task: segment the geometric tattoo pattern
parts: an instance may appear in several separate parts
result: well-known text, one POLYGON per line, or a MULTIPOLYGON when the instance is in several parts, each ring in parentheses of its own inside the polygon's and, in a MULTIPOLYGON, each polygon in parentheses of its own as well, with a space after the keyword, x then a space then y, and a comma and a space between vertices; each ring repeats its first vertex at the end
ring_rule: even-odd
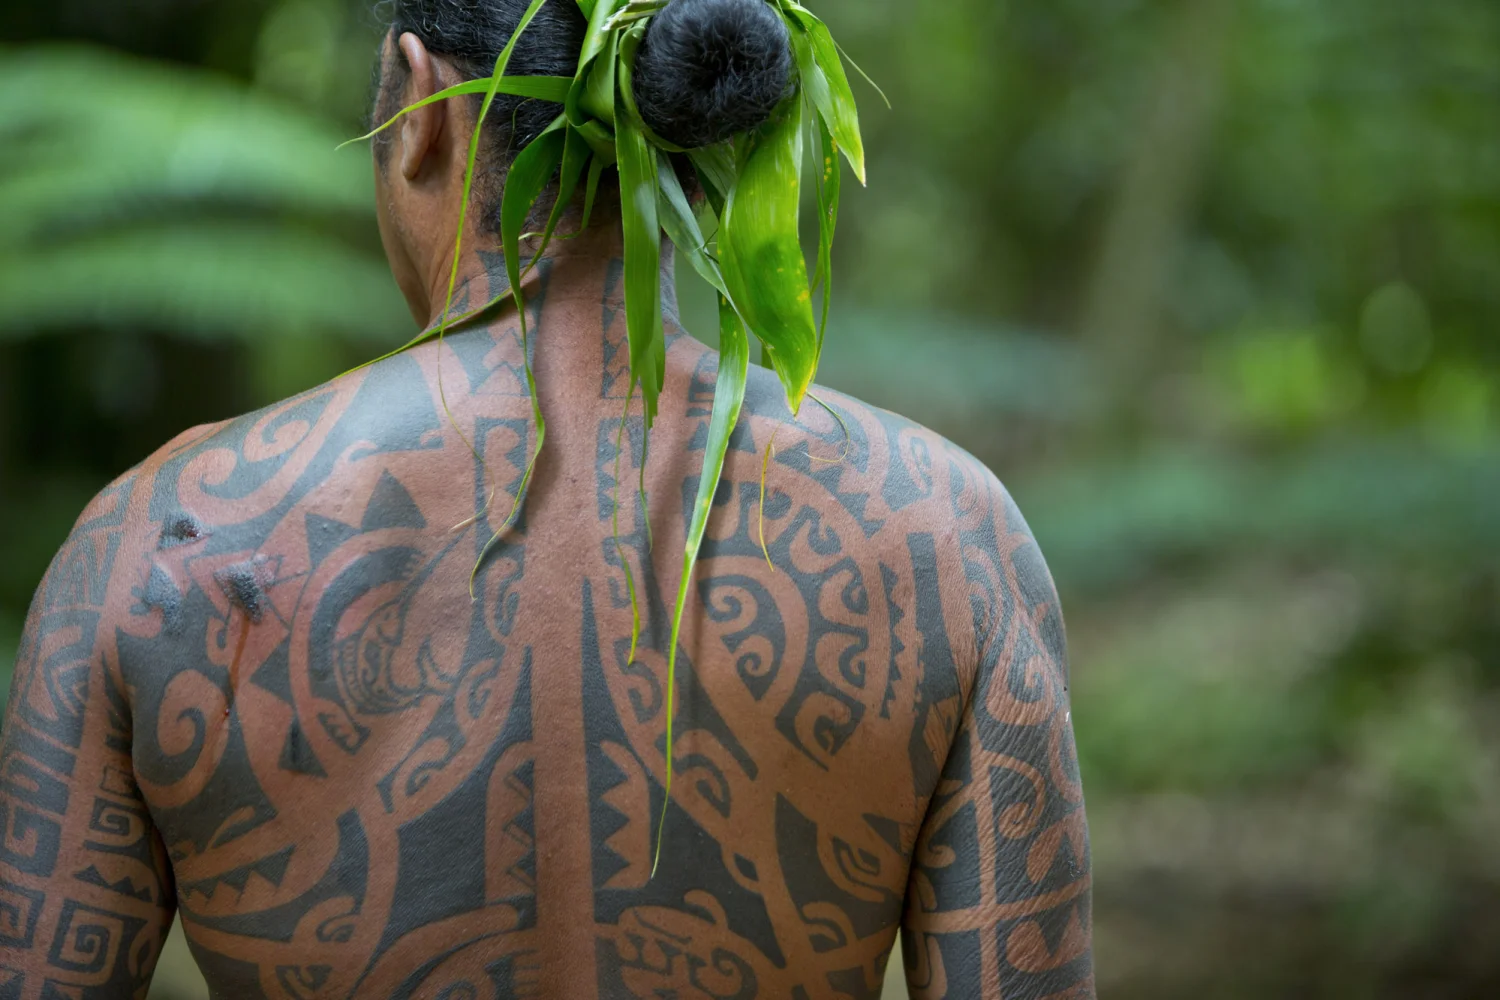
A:
POLYGON ((673 796, 665 804, 667 640, 712 402, 717 356, 681 334, 670 340, 665 410, 645 454, 639 404, 628 408, 621 266, 580 257, 544 261, 528 298, 544 402, 550 398, 548 449, 510 530, 473 573, 486 542, 509 518, 535 437, 514 318, 394 357, 256 414, 184 434, 98 496, 56 557, 28 617, 0 747, 0 997, 141 998, 175 914, 216 996, 239 998, 877 998, 898 929, 914 997, 1092 998, 1089 839, 1070 720, 1064 630, 1055 590, 1029 530, 1002 487, 978 462, 931 432, 837 394, 826 394, 847 427, 813 406, 792 421, 773 375, 757 367, 718 487, 679 648, 673 796), (654 836, 666 805, 661 871, 651 878, 654 836), (644 631, 631 657, 632 588, 644 631))

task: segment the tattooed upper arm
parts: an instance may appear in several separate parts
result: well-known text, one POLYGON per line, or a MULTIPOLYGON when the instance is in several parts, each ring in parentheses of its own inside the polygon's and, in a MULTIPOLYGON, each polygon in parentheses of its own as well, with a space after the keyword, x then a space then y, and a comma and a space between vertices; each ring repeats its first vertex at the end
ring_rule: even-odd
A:
POLYGON ((977 635, 978 659, 957 736, 919 837, 912 868, 902 943, 912 996, 1024 1000, 1093 997, 1088 840, 1069 706, 1065 638, 1056 592, 1036 542, 1006 491, 980 468, 975 500, 960 511, 957 531, 977 635))
POLYGON ((90 1000, 144 996, 171 915, 171 875, 132 776, 130 715, 113 647, 111 606, 130 582, 116 579, 126 538, 126 513, 133 480, 127 479, 105 490, 83 514, 41 583, 25 626, 0 741, 0 997, 64 996, 90 1000))

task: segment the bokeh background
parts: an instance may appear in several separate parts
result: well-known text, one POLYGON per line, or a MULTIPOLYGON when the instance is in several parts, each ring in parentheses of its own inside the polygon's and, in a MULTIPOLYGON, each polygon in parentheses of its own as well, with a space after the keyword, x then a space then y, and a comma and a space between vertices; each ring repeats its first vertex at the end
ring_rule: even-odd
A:
MULTIPOLYGON (((931 424, 986 460, 1017 495, 1048 555, 1069 615, 1076 727, 1093 824, 1099 990, 1106 998, 1500 997, 1500 4, 1486 0, 814 0, 840 40, 890 95, 892 109, 861 88, 872 186, 847 192, 837 255, 838 298, 824 381, 931 424)), ((52 0, 0 8, 0 673, 8 674, 30 593, 76 514, 99 487, 187 426, 244 412, 313 385, 400 342, 412 331, 378 251, 367 152, 333 147, 360 129, 379 25, 366 0, 52 0)), ((202 998, 184 951, 172 951, 152 997, 202 998)), ((689 326, 713 331, 707 296, 684 281, 689 326)))

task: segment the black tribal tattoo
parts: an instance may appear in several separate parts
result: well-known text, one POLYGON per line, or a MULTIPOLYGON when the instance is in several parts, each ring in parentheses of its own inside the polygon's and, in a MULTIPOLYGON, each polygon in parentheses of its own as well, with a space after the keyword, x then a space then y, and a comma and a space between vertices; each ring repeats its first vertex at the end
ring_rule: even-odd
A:
POLYGON ((928 431, 832 393, 848 429, 813 409, 791 421, 773 375, 756 369, 718 491, 681 644, 674 784, 661 871, 651 879, 651 844, 664 793, 667 616, 704 447, 717 358, 686 336, 671 340, 663 414, 647 460, 638 402, 621 427, 628 383, 619 265, 582 257, 547 262, 528 297, 549 445, 513 527, 469 580, 487 541, 508 520, 534 438, 515 318, 448 337, 245 418, 187 433, 98 496, 58 555, 28 617, 0 751, 0 997, 143 997, 170 921, 178 914, 216 998, 877 998, 898 929, 904 929, 906 971, 914 997, 1092 998, 1087 831, 1068 706, 1065 642, 1058 601, 1039 551, 1009 496, 978 462, 928 431), (629 565, 645 630, 632 660, 629 565), (761 505, 760 460, 775 433, 776 447, 761 505), (643 461, 650 516, 635 488, 643 461))

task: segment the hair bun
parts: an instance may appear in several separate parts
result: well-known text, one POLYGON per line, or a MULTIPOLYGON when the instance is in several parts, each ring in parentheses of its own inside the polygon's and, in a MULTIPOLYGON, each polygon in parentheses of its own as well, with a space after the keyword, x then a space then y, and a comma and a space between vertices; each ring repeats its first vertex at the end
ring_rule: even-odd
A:
POLYGON ((643 120, 659 137, 687 149, 707 146, 763 124, 786 94, 792 63, 787 27, 766 0, 674 0, 653 18, 638 54, 633 75, 633 92, 643 120))

